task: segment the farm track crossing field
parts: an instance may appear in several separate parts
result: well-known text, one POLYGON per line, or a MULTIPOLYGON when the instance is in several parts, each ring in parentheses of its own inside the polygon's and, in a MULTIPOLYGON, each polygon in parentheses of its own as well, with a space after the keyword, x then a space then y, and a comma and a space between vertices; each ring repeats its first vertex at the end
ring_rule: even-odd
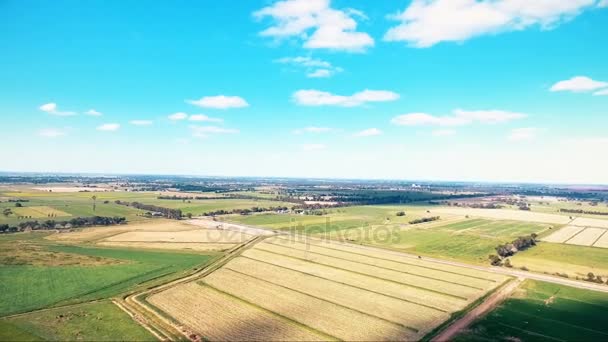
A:
POLYGON ((279 316, 257 307, 235 299, 212 288, 194 283, 187 283, 148 297, 149 302, 175 319, 196 331, 206 340, 225 341, 231 340, 236 341, 242 340, 259 341, 316 341, 325 340, 324 336, 315 333, 279 316))
POLYGON ((608 312, 608 294, 578 289, 552 284, 527 280, 511 297, 489 314, 476 322, 468 329, 456 337, 454 341, 478 341, 501 340, 534 341, 605 341, 608 337, 608 328, 605 317, 608 312))
POLYGON ((310 327, 342 340, 357 341, 377 341, 412 340, 418 338, 417 331, 351 309, 309 296, 293 290, 224 269, 220 269, 205 278, 205 283, 220 290, 310 327), (249 286, 241 286, 245 283, 249 286))

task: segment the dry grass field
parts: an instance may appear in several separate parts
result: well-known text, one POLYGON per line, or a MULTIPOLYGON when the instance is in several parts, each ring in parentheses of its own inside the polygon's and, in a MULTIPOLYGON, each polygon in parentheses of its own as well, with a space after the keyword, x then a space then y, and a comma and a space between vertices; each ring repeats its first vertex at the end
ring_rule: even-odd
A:
POLYGON ((594 227, 599 228, 601 228, 608 229, 608 220, 599 219, 582 217, 578 217, 571 223, 578 226, 594 227))
POLYGON ((570 225, 563 228, 542 239, 543 242, 564 243, 572 245, 586 246, 590 246, 602 248, 608 248, 608 229, 593 227, 586 227, 570 225))
POLYGON ((535 212, 516 210, 494 209, 461 208, 441 207, 430 210, 433 213, 466 216, 487 218, 501 220, 508 220, 532 222, 558 224, 568 224, 571 220, 568 216, 535 212))
POLYGON ((569 225, 543 238, 542 237, 542 241, 558 243, 563 243, 567 241, 577 234, 581 232, 581 231, 586 228, 577 226, 569 225))
POLYGON ((12 208, 12 210, 16 216, 36 218, 63 217, 73 216, 63 211, 46 206, 32 206, 30 207, 18 207, 12 208))
POLYGON ((316 332, 316 338, 360 341, 403 340, 418 340, 450 317, 507 280, 504 276, 424 260, 398 253, 373 248, 312 239, 308 243, 288 241, 288 237, 272 237, 258 243, 217 270, 198 281, 178 285, 154 294, 148 300, 152 304, 205 339, 217 340, 238 339, 251 339, 252 324, 262 324, 257 339, 306 340, 314 338, 300 336, 302 330, 286 330, 285 326, 306 328, 305 333, 316 332), (234 319, 238 310, 246 310, 245 317, 253 310, 264 313, 260 319, 234 319))
POLYGON ((191 224, 187 221, 161 220, 155 220, 144 223, 132 224, 118 226, 89 228, 72 232, 51 235, 47 238, 60 242, 77 244, 90 243, 105 246, 156 249, 202 251, 211 251, 226 250, 255 237, 250 235, 251 231, 245 232, 214 227, 203 227, 191 224))
POLYGON ((324 340, 323 336, 315 333, 267 311, 250 304, 237 300, 226 294, 209 287, 193 283, 188 283, 168 290, 156 295, 151 296, 148 301, 175 319, 190 327, 209 340, 221 340, 280 341, 296 340, 301 341, 313 341, 324 340))
POLYGON ((605 231, 605 229, 595 228, 587 228, 577 234, 567 241, 565 242, 568 244, 580 245, 585 246, 590 246, 594 244, 600 237, 605 231))

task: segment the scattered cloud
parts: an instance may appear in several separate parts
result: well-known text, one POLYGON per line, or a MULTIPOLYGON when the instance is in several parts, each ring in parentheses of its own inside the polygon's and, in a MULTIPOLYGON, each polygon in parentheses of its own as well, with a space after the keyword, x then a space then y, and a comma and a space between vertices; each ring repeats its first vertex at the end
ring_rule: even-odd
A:
POLYGON ((577 76, 571 78, 567 80, 560 81, 554 84, 550 89, 550 91, 555 92, 559 91, 582 92, 588 92, 608 87, 608 82, 597 81, 585 76, 577 76))
POLYGON ((188 118, 188 114, 182 112, 178 112, 173 114, 172 114, 168 116, 168 119, 173 121, 184 120, 188 118))
POLYGON ((433 130, 431 133, 432 136, 436 137, 440 137, 451 136, 456 134, 456 131, 452 129, 440 129, 436 130, 433 130))
POLYGON ((56 103, 48 103, 41 105, 39 108, 40 110, 49 114, 57 116, 71 116, 76 115, 76 112, 70 111, 60 111, 56 103))
POLYGON ((370 128, 358 132, 353 135, 356 137, 362 137, 377 136, 382 134, 383 132, 380 130, 376 128, 370 128))
POLYGON ((114 123, 107 123, 97 127, 97 130, 100 131, 116 131, 120 128, 120 124, 114 123))
POLYGON ((221 109, 238 108, 248 107, 250 105, 244 99, 238 96, 231 96, 219 95, 217 96, 209 96, 203 97, 198 100, 186 100, 187 103, 197 106, 205 108, 221 109))
POLYGON ((303 47, 310 49, 322 49, 339 50, 353 52, 361 52, 375 44, 372 37, 366 33, 357 31, 358 22, 354 19, 367 20, 363 12, 348 8, 340 10, 331 8, 329 0, 282 0, 261 9, 253 13, 254 17, 258 19, 269 17, 273 19, 273 25, 261 32, 260 35, 280 39, 294 37, 303 40, 303 47))
POLYGON ((64 130, 53 128, 44 128, 46 129, 41 129, 38 133, 39 136, 47 138, 55 138, 60 137, 66 135, 66 133, 64 130))
POLYGON ((189 119, 190 121, 203 122, 222 122, 224 121, 220 118, 213 118, 206 116, 208 115, 200 114, 192 114, 194 115, 190 115, 189 119))
POLYGON ((293 131, 294 134, 313 133, 326 133, 332 131, 332 129, 328 127, 309 126, 301 129, 297 129, 293 131))
POLYGON ((275 60, 276 63, 286 64, 306 70, 306 76, 309 78, 327 78, 332 76, 344 70, 342 68, 333 66, 330 62, 310 57, 298 56, 300 57, 286 57, 275 60))
POLYGON ((511 130, 510 134, 508 136, 508 140, 513 142, 526 141, 534 139, 537 135, 539 131, 539 129, 532 127, 527 127, 525 128, 519 128, 511 130))
POLYGON ((420 126, 424 125, 441 126, 460 126, 475 123, 494 124, 506 122, 527 117, 527 114, 498 110, 482 110, 470 111, 459 109, 455 109, 452 116, 436 116, 425 113, 410 113, 397 116, 390 121, 394 124, 404 126, 420 126))
POLYGON ((236 129, 230 129, 214 126, 199 126, 193 125, 189 127, 191 128, 193 137, 201 138, 205 138, 210 135, 225 134, 236 134, 240 131, 236 129))
POLYGON ((399 99, 399 94, 390 91, 382 90, 365 90, 349 96, 336 95, 331 93, 317 90, 299 90, 294 93, 292 97, 297 104, 305 106, 331 106, 352 107, 362 105, 369 102, 380 102, 393 101, 399 99))
POLYGON ((85 114, 91 116, 101 116, 104 114, 94 109, 91 109, 87 111, 86 110, 85 114))
POLYGON ((593 93, 594 96, 608 96, 608 88, 606 89, 600 90, 593 93))
POLYGON ((544 30, 556 27, 562 23, 577 16, 586 9, 602 3, 597 0, 572 0, 566 1, 544 0, 529 1, 515 0, 413 0, 404 11, 389 16, 390 19, 400 22, 397 26, 390 28, 383 37, 385 41, 404 41, 414 47, 423 48, 429 47, 441 42, 462 42, 477 36, 523 30, 533 26, 537 26, 544 30))
POLYGON ((138 126, 148 126, 153 124, 153 121, 149 120, 132 120, 131 119, 130 124, 138 126))
POLYGON ((326 149, 326 145, 322 144, 310 143, 312 144, 303 144, 301 147, 303 151, 317 151, 326 149))

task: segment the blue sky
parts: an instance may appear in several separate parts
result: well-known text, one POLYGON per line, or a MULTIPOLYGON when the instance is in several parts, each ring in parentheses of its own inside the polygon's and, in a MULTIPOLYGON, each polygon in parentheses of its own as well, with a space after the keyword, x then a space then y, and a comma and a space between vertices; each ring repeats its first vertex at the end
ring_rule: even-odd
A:
POLYGON ((227 4, 204 1, 58 1, 0 0, 0 96, 1 134, 5 143, 0 145, 0 171, 20 171, 319 177, 590 183, 608 183, 608 43, 608 0, 537 1, 503 0, 346 1, 334 0, 238 1, 227 4))

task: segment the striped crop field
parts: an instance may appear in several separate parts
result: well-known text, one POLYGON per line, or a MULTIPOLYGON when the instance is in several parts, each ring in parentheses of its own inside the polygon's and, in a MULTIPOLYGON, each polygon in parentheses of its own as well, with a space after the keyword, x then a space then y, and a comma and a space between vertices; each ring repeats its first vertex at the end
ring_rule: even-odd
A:
POLYGON ((559 243, 563 243, 570 239, 584 229, 584 227, 569 225, 549 235, 542 239, 543 241, 550 242, 559 243))
POLYGON ((572 244, 576 245, 589 246, 593 245, 602 235, 605 231, 605 229, 595 228, 586 228, 586 229, 577 234, 569 240, 565 242, 568 244, 572 244))
POLYGON ((253 340, 257 339, 280 340, 349 340, 353 341, 418 340, 451 317, 453 313, 464 309, 473 302, 504 283, 508 277, 426 260, 395 252, 331 241, 312 240, 307 243, 287 240, 283 237, 272 237, 257 243, 216 271, 197 281, 179 285, 155 294, 148 299, 150 303, 205 339, 212 340, 253 340), (260 314, 260 319, 254 318, 256 312, 260 314))
POLYGON ((570 225, 565 227, 542 239, 544 242, 565 243, 570 245, 589 246, 603 248, 608 248, 608 229, 593 227, 583 227, 570 225))

